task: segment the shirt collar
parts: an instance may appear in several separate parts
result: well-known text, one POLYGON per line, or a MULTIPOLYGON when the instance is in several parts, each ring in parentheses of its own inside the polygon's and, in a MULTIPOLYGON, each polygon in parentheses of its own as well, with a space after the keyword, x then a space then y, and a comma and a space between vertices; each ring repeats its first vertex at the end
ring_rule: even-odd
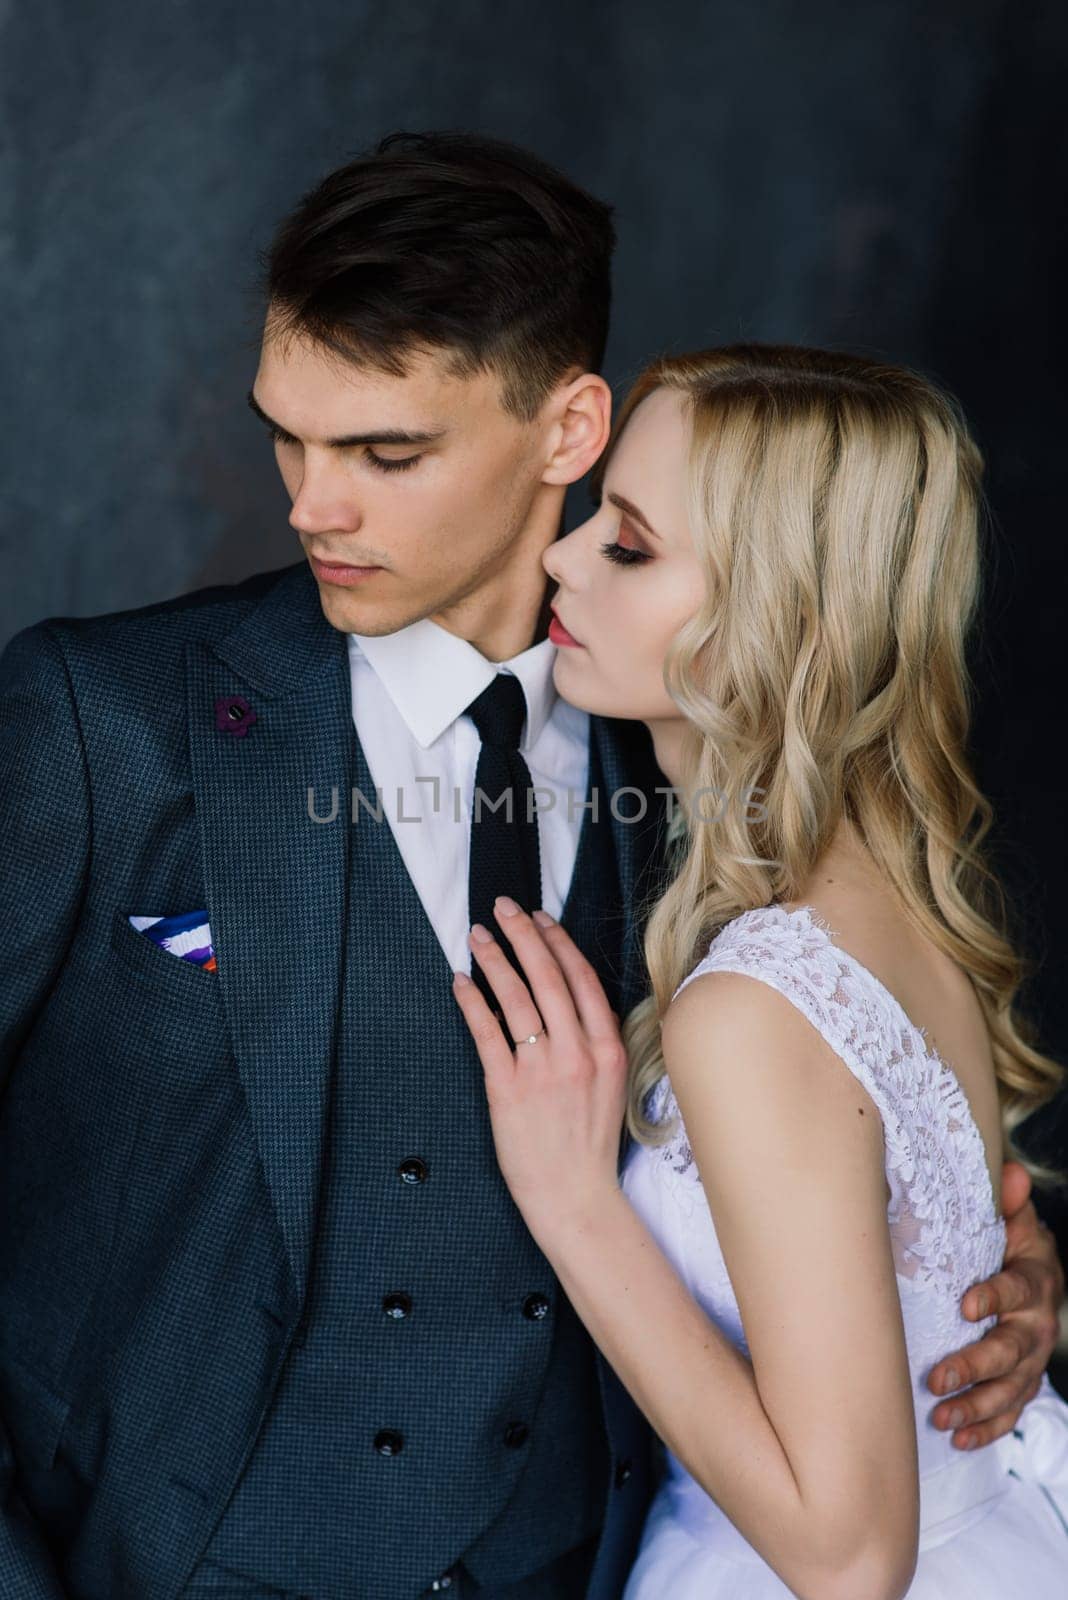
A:
POLYGON ((439 737, 504 667, 512 671, 522 684, 526 705, 526 719, 520 747, 525 753, 537 742, 558 696, 551 676, 556 646, 547 638, 502 663, 488 661, 475 646, 426 617, 384 636, 346 634, 350 655, 362 654, 377 675, 419 746, 425 749, 439 737))

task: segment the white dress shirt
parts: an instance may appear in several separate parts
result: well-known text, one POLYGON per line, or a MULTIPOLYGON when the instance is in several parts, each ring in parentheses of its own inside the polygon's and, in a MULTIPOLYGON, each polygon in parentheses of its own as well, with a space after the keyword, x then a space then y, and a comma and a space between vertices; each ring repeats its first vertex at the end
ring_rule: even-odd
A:
POLYGON ((544 910, 559 919, 574 867, 588 779, 589 714, 560 699, 551 677, 556 646, 547 638, 503 663, 490 662, 472 645, 426 617, 383 637, 347 633, 354 721, 376 792, 355 798, 356 827, 379 826, 372 811, 380 803, 410 877, 452 969, 470 973, 468 883, 475 772, 481 743, 475 724, 463 711, 500 670, 513 672, 523 687, 527 713, 519 745, 535 790, 546 790, 536 800, 544 910))

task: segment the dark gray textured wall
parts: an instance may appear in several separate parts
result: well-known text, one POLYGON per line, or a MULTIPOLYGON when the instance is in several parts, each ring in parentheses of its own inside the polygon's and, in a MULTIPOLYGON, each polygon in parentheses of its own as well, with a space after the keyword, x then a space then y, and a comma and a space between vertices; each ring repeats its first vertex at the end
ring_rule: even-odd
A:
POLYGON ((1065 7, 1052 4, 709 0, 693 3, 426 0, 413 4, 236 5, 233 0, 169 0, 149 6, 6 0, 0 18, 4 422, 2 639, 37 617, 130 607, 298 558, 270 448, 243 402, 257 362, 256 252, 303 188, 393 127, 469 126, 527 143, 619 207, 616 295, 607 377, 621 385, 646 354, 747 336, 849 345, 926 366, 959 391, 987 453, 998 534, 979 677, 978 759, 1003 821, 1004 867, 1032 915, 1046 969, 1037 989, 1054 1040, 1068 1038, 1068 1009, 1056 976, 1057 916, 1064 897, 1064 783, 1057 770, 1065 568, 1060 476, 1064 419, 1055 349, 1063 334, 1065 148, 1060 105, 1068 35, 1065 7))
MULTIPOLYGON (((917 361, 944 352, 946 318, 967 338, 988 338, 990 297, 1001 269, 997 216, 975 242, 987 259, 969 269, 962 299, 955 292, 954 238, 984 203, 974 160, 1005 69, 1004 36, 1018 26, 1003 3, 792 4, 782 0, 670 5, 453 0, 405 5, 238 6, 231 0, 135 5, 26 0, 7 9, 0 56, 5 83, 3 354, 10 414, 4 429, 4 542, 15 575, 3 600, 0 637, 43 614, 88 612, 141 603, 299 555, 269 451, 244 406, 260 322, 252 293, 256 250, 305 186, 393 126, 471 126, 524 141, 617 204, 620 232, 609 378, 622 380, 649 351, 746 335, 858 344, 917 361)), ((984 409, 983 375, 968 370, 971 409, 984 409)), ((1030 119, 1022 81, 1007 112, 1030 119)))

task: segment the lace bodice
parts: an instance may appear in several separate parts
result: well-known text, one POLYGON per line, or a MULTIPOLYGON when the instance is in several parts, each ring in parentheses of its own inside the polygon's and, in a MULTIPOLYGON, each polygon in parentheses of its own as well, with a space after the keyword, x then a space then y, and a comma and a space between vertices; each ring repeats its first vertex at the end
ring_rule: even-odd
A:
MULTIPOLYGON (((982 1139, 959 1081, 886 988, 860 962, 833 943, 834 931, 808 907, 766 906, 737 915, 715 935, 706 954, 675 992, 706 971, 728 970, 760 978, 788 998, 812 1023, 871 1096, 882 1118, 888 1199, 887 1218, 900 1295, 917 1422, 921 1476, 960 1454, 928 1418, 939 1401, 926 1387, 926 1373, 944 1354, 977 1340, 997 1318, 971 1323, 960 1314, 960 1300, 969 1285, 999 1270, 1005 1250, 1005 1224, 997 1215, 982 1139)), ((676 1118, 676 1131, 664 1146, 632 1145, 624 1161, 623 1188, 698 1301, 737 1346, 749 1354, 738 1308, 670 1081, 665 1076, 653 1087, 645 1109, 653 1121, 676 1118)))

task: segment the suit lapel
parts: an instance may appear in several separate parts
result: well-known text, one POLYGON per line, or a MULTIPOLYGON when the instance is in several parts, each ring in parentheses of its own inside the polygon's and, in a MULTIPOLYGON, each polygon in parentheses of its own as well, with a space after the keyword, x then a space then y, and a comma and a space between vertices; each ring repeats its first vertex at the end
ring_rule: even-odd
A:
POLYGON ((186 647, 188 727, 204 881, 224 1007, 266 1177, 301 1301, 305 1292, 340 993, 348 874, 351 719, 350 675, 344 636, 325 619, 309 566, 303 560, 283 574, 262 601, 223 640, 186 647), (216 727, 216 700, 242 695, 257 717, 241 738, 216 727), (334 820, 318 822, 309 817, 308 788, 318 815, 329 818, 337 793, 334 820))
MULTIPOLYGON (((305 1295, 341 990, 351 841, 349 799, 353 783, 351 686, 345 637, 325 619, 310 566, 303 560, 282 571, 263 599, 221 640, 186 645, 187 708, 193 785, 201 839, 202 867, 224 1009, 268 1185, 300 1299, 305 1295), (216 727, 216 701, 242 695, 257 718, 242 737, 216 727), (309 815, 309 788, 316 815, 333 820, 316 822, 309 815)), ((666 781, 652 757, 651 739, 643 725, 593 717, 605 786, 599 804, 609 809, 623 901, 622 999, 626 1012, 646 990, 638 904, 660 886, 665 806, 653 789, 666 781), (646 792, 649 804, 644 821, 629 823, 611 814, 610 797, 629 786, 646 792)), ((637 807, 636 796, 627 795, 617 805, 624 816, 637 807)))

